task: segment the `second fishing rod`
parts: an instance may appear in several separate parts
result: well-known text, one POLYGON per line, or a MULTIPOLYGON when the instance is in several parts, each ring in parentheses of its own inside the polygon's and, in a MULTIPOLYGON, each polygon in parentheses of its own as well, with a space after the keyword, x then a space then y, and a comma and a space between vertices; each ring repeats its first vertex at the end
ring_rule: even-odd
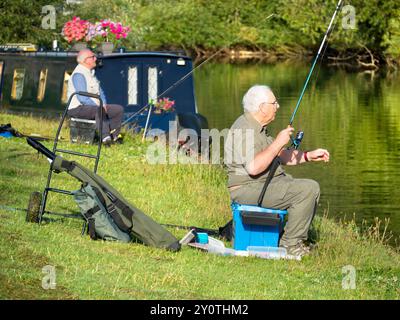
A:
MULTIPOLYGON (((156 97, 155 100, 157 100, 161 97, 165 96, 166 94, 174 89, 180 85, 185 81, 190 78, 190 77, 195 71, 199 69, 210 61, 215 57, 221 52, 227 48, 223 47, 217 51, 186 74, 180 78, 156 97)), ((148 112, 144 133, 143 138, 145 137, 146 132, 149 121, 149 118, 151 114, 153 101, 149 101, 148 103, 141 108, 136 112, 128 117, 127 119, 123 121, 122 126, 129 125, 130 121, 134 118, 139 114, 147 110, 148 112)), ((264 22, 275 16, 273 12, 259 22, 264 22)), ((233 42, 237 41, 241 37, 237 37, 233 42)))

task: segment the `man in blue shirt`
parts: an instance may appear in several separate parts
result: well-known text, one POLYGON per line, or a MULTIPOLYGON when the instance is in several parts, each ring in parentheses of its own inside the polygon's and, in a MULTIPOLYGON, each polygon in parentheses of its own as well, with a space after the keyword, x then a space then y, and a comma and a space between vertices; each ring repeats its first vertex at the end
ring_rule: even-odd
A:
MULTIPOLYGON (((86 49, 79 52, 77 58, 78 65, 73 72, 68 84, 68 98, 75 92, 81 91, 99 95, 103 102, 103 120, 101 137, 104 144, 110 144, 114 142, 122 140, 120 133, 122 118, 123 118, 124 110, 122 106, 114 104, 108 104, 103 90, 101 87, 99 82, 94 73, 97 58, 91 50, 86 49)), ((84 96, 75 95, 70 102, 68 113, 69 116, 91 120, 95 119, 99 129, 99 108, 100 102, 96 99, 84 96)))

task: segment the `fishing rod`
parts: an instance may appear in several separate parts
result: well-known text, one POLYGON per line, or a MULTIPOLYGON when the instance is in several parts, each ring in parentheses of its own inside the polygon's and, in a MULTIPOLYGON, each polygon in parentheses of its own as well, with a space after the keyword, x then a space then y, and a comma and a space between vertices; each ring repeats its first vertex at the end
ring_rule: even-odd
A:
MULTIPOLYGON (((289 126, 292 126, 295 116, 299 108, 306 90, 317 62, 321 55, 322 50, 332 30, 332 27, 337 14, 340 10, 344 0, 339 0, 336 7, 335 11, 331 19, 327 30, 324 36, 316 56, 315 57, 307 77, 296 105, 294 110, 290 119, 289 126)), ((298 149, 304 135, 304 131, 300 131, 296 134, 296 138, 294 140, 291 136, 292 143, 292 147, 298 149)))
MULTIPOLYGON (((216 52, 204 61, 189 72, 173 84, 163 92, 157 96, 156 100, 158 99, 187 79, 190 75, 194 73, 194 71, 198 69, 203 65, 209 61, 215 56, 221 52, 225 48, 222 48, 216 52)), ((151 101, 148 103, 141 109, 122 123, 122 127, 123 126, 127 123, 135 116, 142 111, 149 107, 148 115, 147 117, 145 126, 142 141, 143 139, 144 141, 147 130, 148 124, 149 122, 152 109, 153 102, 151 101)), ((263 20, 267 20, 275 15, 276 14, 271 14, 263 20)))
MULTIPOLYGON (((339 12, 343 2, 343 0, 339 0, 336 7, 335 11, 332 17, 327 30, 324 36, 321 44, 312 64, 304 85, 289 123, 289 126, 292 126, 295 116, 298 110, 303 97, 317 62, 320 56, 324 46, 332 30, 333 23, 335 19, 338 12, 339 12)), ((280 160, 277 155, 273 160, 269 167, 269 172, 264 184, 261 192, 258 199, 258 206, 262 206, 262 202, 267 188, 280 164, 280 160)), ((302 140, 304 135, 304 131, 300 131, 296 133, 296 138, 294 139, 290 136, 292 143, 291 148, 298 149, 302 140)))
MULTIPOLYGON (((201 67, 213 58, 218 54, 226 48, 222 48, 216 52, 209 57, 189 72, 183 76, 174 83, 164 91, 160 94, 157 96, 156 100, 158 99, 176 87, 183 82, 192 74, 198 69, 201 67)), ((150 101, 143 107, 128 118, 124 121, 122 122, 121 126, 125 126, 127 124, 137 115, 141 112, 145 110, 149 107, 149 114, 151 113, 152 101, 150 101)), ((274 16, 275 14, 273 13, 268 16, 262 20, 262 22, 267 20, 274 16)), ((146 123, 146 127, 147 127, 149 116, 148 117, 146 123)))

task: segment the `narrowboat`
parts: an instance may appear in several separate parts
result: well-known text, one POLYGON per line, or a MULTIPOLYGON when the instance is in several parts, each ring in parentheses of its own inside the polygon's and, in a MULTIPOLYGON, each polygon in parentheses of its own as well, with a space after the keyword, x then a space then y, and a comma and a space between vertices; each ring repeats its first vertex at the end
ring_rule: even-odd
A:
MULTIPOLYGON (((96 74, 106 95, 108 103, 121 104, 125 109, 124 119, 126 124, 141 128, 145 126, 149 108, 144 108, 151 101, 155 101, 159 98, 167 97, 175 102, 173 113, 151 114, 148 124, 149 128, 158 128, 168 132, 168 124, 171 119, 177 119, 181 127, 193 129, 197 132, 208 127, 207 120, 198 113, 196 103, 192 73, 193 67, 191 58, 180 52, 114 52, 110 54, 98 55, 96 74)), ((5 112, 27 112, 44 116, 57 117, 65 110, 67 101, 67 84, 72 72, 77 64, 76 60, 77 52, 52 50, 53 51, 36 51, 33 45, 1 45, 0 50, 0 111, 5 112)))

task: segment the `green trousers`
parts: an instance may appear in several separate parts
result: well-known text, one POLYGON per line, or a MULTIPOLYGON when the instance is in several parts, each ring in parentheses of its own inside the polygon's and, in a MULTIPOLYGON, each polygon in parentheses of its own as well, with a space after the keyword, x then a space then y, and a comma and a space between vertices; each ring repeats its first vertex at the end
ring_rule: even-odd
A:
MULTIPOLYGON (((309 179, 295 179, 291 176, 287 174, 283 174, 273 178, 268 187, 262 203, 262 207, 288 210, 288 219, 284 229, 283 235, 280 241, 280 245, 289 246, 295 245, 299 240, 307 240, 308 236, 308 232, 316 211, 320 195, 320 190, 319 185, 316 181, 309 179)), ((242 204, 257 204, 259 196, 264 184, 263 182, 254 182, 240 187, 240 188, 231 192, 231 199, 236 202, 242 204)))

